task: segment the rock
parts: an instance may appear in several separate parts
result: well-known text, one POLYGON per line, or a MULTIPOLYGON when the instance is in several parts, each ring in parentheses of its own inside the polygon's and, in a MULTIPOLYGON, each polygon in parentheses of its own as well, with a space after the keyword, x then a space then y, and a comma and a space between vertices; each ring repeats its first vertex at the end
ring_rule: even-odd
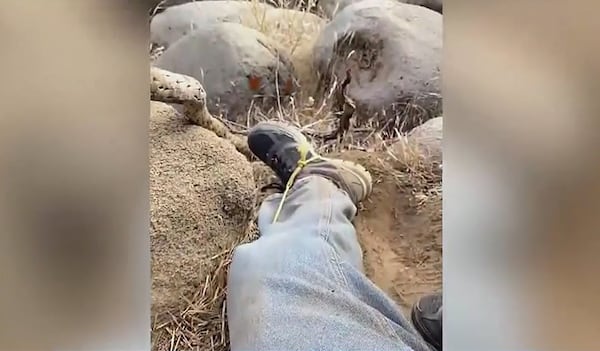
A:
MULTIPOLYGON (((349 5, 363 0, 319 0, 317 7, 318 11, 326 17, 331 18, 333 17, 343 9, 349 5)), ((395 0, 402 3, 412 4, 425 7, 437 12, 442 13, 442 0, 395 0)))
POLYGON ((409 165, 413 168, 418 165, 431 170, 436 174, 441 175, 441 167, 443 159, 442 145, 443 135, 443 117, 437 117, 427 121, 411 130, 405 137, 403 137, 392 145, 391 150, 395 157, 403 163, 409 165))
POLYGON ((310 43, 311 50, 316 38, 325 24, 326 20, 314 14, 307 12, 290 9, 276 8, 268 8, 267 6, 262 14, 248 18, 244 18, 243 24, 260 31, 274 41, 280 43, 282 47, 287 48, 291 54, 306 42, 310 43))
POLYGON ((265 10, 272 7, 262 3, 258 3, 243 1, 214 0, 212 1, 202 1, 192 2, 170 7, 152 18, 150 26, 151 43, 167 48, 181 38, 197 28, 201 28, 210 23, 230 22, 239 23, 252 20, 254 18, 261 18, 265 10))
POLYGON ((182 118, 178 116, 173 108, 163 103, 152 102, 150 124, 150 176, 152 283, 153 313, 159 314, 185 303, 181 296, 191 296, 207 274, 214 268, 211 258, 229 248, 246 234, 255 202, 255 187, 251 165, 230 143, 204 128, 189 124, 182 118))
POLYGON ((349 5, 353 3, 361 1, 362 0, 319 0, 317 6, 317 12, 322 14, 323 16, 328 18, 332 18, 343 9, 349 5))
MULTIPOLYGON (((261 0, 261 3, 278 8, 286 8, 300 10, 303 12, 307 11, 313 8, 317 0, 306 1, 304 0, 261 0)), ((199 3, 204 1, 198 0, 145 0, 145 4, 144 4, 151 14, 158 14, 163 12, 170 7, 194 2, 199 3)))
POLYGON ((326 20, 314 14, 304 11, 271 7, 262 3, 256 3, 236 1, 220 1, 216 0, 192 3, 173 7, 154 17, 151 23, 151 40, 155 48, 154 61, 170 45, 183 36, 189 33, 190 29, 205 25, 205 23, 230 22, 243 24, 262 33, 285 50, 292 62, 303 90, 309 95, 313 93, 316 86, 316 77, 312 62, 312 52, 315 40, 325 24, 326 20))
POLYGON ((413 4, 425 7, 430 9, 439 13, 443 13, 443 1, 441 0, 398 0, 401 2, 409 4, 413 4))
POLYGON ((313 94, 316 87, 317 76, 313 64, 313 49, 315 42, 326 23, 326 20, 314 14, 308 12, 288 9, 272 8, 268 8, 265 12, 264 16, 257 22, 257 17, 252 17, 250 20, 243 23, 248 26, 262 32, 274 42, 278 43, 281 48, 286 51, 290 58, 294 67, 302 92, 308 95, 313 94))
POLYGON ((260 32, 237 23, 214 23, 205 25, 183 37, 168 48, 153 64, 157 67, 196 78, 205 88, 208 99, 208 110, 212 113, 236 121, 244 121, 247 117, 247 112, 251 106, 267 109, 276 107, 280 102, 283 106, 287 101, 286 97, 297 91, 297 84, 292 63, 286 53, 260 32))
POLYGON ((349 5, 341 11, 325 26, 314 48, 315 67, 321 76, 323 89, 328 89, 336 79, 339 83, 350 77, 350 81, 345 88, 345 95, 355 103, 354 115, 360 122, 372 118, 406 132, 426 120, 441 115, 441 93, 440 70, 442 50, 442 15, 421 6, 400 3, 392 0, 365 0, 349 5))
POLYGON ((156 12, 161 12, 165 10, 166 8, 190 2, 195 0, 144 0, 144 3, 147 8, 152 11, 156 9, 156 12))
POLYGON ((439 165, 442 165, 442 151, 443 129, 443 117, 437 117, 427 121, 411 130, 408 135, 408 142, 416 147, 422 155, 432 163, 439 165))

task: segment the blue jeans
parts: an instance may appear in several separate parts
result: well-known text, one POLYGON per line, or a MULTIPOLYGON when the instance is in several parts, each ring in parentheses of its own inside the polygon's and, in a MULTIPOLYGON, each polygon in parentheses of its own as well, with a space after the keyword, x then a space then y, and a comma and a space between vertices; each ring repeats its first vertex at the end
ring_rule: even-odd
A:
POLYGON ((232 351, 315 351, 319 350, 362 351, 430 351, 428 346, 404 317, 394 303, 364 275, 361 250, 352 221, 357 209, 348 196, 327 179, 316 176, 309 176, 298 181, 290 191, 277 222, 271 223, 281 198, 281 194, 273 194, 263 202, 259 214, 258 223, 261 237, 253 242, 241 245, 235 249, 229 273, 227 308, 232 351))

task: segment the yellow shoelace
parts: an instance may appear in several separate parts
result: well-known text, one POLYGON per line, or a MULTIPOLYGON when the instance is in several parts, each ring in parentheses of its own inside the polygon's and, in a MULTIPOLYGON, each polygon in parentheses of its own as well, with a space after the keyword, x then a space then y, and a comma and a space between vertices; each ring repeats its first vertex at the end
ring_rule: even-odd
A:
POLYGON ((306 158, 310 149, 310 144, 301 144, 297 147, 300 154, 300 158, 295 169, 290 176, 289 180, 288 180, 280 202, 278 207, 274 216, 273 223, 276 222, 280 214, 285 200, 289 191, 293 185, 295 180, 297 176, 304 167, 308 164, 317 160, 321 159, 321 157, 317 155, 314 156, 309 159, 306 158))

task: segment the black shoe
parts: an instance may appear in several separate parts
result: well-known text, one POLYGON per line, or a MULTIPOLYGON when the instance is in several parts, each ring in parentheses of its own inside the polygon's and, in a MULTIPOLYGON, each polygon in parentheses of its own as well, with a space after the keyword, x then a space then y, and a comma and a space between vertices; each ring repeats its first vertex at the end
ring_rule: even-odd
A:
POLYGON ((361 166, 351 162, 335 159, 329 159, 319 156, 308 140, 297 128, 278 122, 261 122, 253 127, 248 134, 248 143, 251 151, 275 172, 281 181, 289 187, 296 181, 310 175, 319 175, 331 181, 347 193, 354 203, 358 203, 368 196, 372 190, 372 180, 370 174, 361 166))
POLYGON ((436 293, 438 294, 427 295, 423 297, 413 306, 411 316, 412 322, 416 329, 426 342, 433 346, 438 351, 442 351, 442 293, 436 293))

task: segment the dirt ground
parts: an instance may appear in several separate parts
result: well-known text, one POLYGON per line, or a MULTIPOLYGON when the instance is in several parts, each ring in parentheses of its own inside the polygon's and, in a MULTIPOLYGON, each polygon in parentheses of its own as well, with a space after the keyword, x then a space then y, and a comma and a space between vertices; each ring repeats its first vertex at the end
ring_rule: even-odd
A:
MULTIPOLYGON (((384 152, 347 151, 327 155, 361 163, 370 171, 374 181, 373 193, 360 207, 355 223, 364 254, 365 272, 370 279, 394 300, 407 316, 412 305, 421 295, 442 290, 442 230, 441 193, 423 198, 415 195, 422 194, 421 183, 410 177, 404 172, 391 166, 384 152)), ((189 298, 188 306, 180 311, 172 311, 172 320, 153 325, 153 351, 210 349, 221 351, 229 349, 224 306, 227 270, 230 259, 230 252, 215 256, 217 269, 199 282, 198 292, 189 298)), ((256 184, 259 188, 269 183, 272 173, 263 163, 255 162, 252 166, 256 184)), ((433 187, 439 188, 439 181, 432 183, 433 187)))
POLYGON ((416 207, 408 188, 403 188, 395 177, 388 171, 383 171, 376 156, 365 157, 364 153, 347 152, 342 155, 343 158, 360 162, 368 167, 373 176, 374 184, 373 194, 363 204, 355 221, 358 235, 363 248, 365 272, 372 281, 397 302, 404 312, 408 312, 412 305, 421 295, 442 290, 442 229, 441 196, 429 200, 421 206, 416 207))
MULTIPOLYGON (((363 257, 366 275, 401 307, 404 312, 408 312, 413 303, 422 295, 442 290, 442 214, 441 207, 442 195, 432 196, 418 206, 413 191, 411 181, 401 181, 390 167, 383 165, 390 161, 381 153, 369 153, 358 151, 346 151, 327 156, 342 158, 362 164, 370 171, 374 182, 373 193, 359 208, 359 212, 355 220, 357 232, 363 251, 363 257)), ((262 184, 271 172, 263 164, 255 164, 255 175, 262 184)))

